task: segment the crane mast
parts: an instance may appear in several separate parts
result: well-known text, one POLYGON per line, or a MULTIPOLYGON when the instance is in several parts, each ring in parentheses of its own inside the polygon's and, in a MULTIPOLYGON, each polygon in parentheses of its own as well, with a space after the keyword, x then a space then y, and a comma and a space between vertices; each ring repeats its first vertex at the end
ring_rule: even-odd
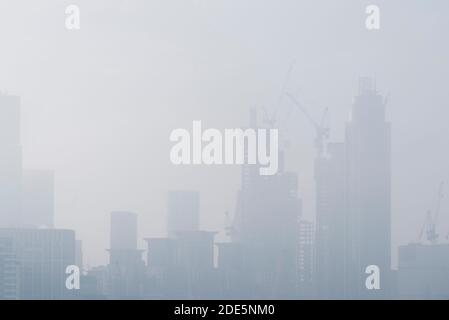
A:
POLYGON ((325 144, 329 136, 329 127, 325 124, 328 112, 328 108, 325 108, 320 123, 316 122, 312 117, 304 106, 300 103, 298 101, 291 93, 285 93, 293 103, 306 117, 309 121, 314 127, 316 132, 315 142, 315 146, 317 157, 323 157, 325 154, 325 144))
POLYGON ((436 205, 434 211, 428 210, 426 215, 426 219, 420 233, 420 239, 422 239, 425 233, 427 241, 431 244, 436 244, 438 240, 439 236, 436 229, 437 228, 438 220, 440 212, 441 202, 444 196, 444 182, 440 182, 438 189, 436 205))

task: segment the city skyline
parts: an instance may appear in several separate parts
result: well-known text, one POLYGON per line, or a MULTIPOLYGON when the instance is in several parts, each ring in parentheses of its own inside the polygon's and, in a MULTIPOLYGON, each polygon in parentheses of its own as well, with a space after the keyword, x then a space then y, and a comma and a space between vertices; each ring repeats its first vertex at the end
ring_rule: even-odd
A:
MULTIPOLYGON (((181 216, 191 219, 183 239, 193 247, 199 238, 209 243, 212 235, 199 232, 213 232, 218 270, 219 252, 234 258, 238 241, 253 249, 254 262, 258 260, 256 239, 272 238, 274 248, 299 235, 289 229, 297 214, 301 255, 294 260, 302 267, 293 277, 306 288, 310 269, 321 275, 312 287, 323 292, 321 298, 339 297, 341 290, 347 292, 347 259, 389 265, 395 270, 401 267, 408 272, 390 274, 393 280, 402 284, 402 295, 412 295, 416 287, 404 287, 404 283, 418 276, 423 287, 428 280, 420 272, 425 257, 434 256, 445 262, 444 245, 449 243, 449 206, 443 190, 449 180, 447 139, 449 48, 445 39, 449 24, 445 16, 449 3, 432 4, 377 1, 381 12, 381 29, 371 30, 365 24, 368 2, 353 0, 341 5, 332 1, 250 1, 246 2, 175 0, 170 4, 157 0, 76 1, 81 13, 81 28, 70 30, 65 25, 67 3, 42 0, 37 3, 7 0, 0 4, 0 32, 4 49, 0 54, 0 187, 0 206, 9 214, 0 214, 0 226, 76 231, 77 262, 82 258, 85 267, 98 275, 103 274, 111 260, 121 262, 123 257, 111 246, 111 212, 137 214, 134 250, 143 250, 141 259, 144 263, 151 252, 145 252, 152 241, 161 250, 178 246, 181 216), (253 177, 252 166, 175 166, 170 160, 170 133, 178 128, 191 128, 195 120, 218 131, 255 126, 279 131, 279 166, 273 177, 253 177), (359 112, 365 103, 381 105, 380 112, 359 112), (371 103, 362 99, 364 91, 377 92, 371 103), (270 216, 281 208, 278 221, 270 216), (348 256, 348 243, 357 243, 348 256), (254 217, 255 225, 244 220, 247 216, 254 217), (436 246, 419 246, 427 242, 436 246)), ((272 259, 282 261, 276 266, 265 261, 265 271, 258 274, 280 292, 287 281, 271 278, 274 269, 290 265, 273 248, 272 259)), ((0 243, 8 262, 11 243, 7 239, 0 243)), ((361 264, 348 273, 365 277, 361 264)), ((160 270, 146 264, 146 272, 159 276, 160 270)), ((137 253, 127 253, 135 258, 137 270, 141 270, 137 253)), ((275 294, 261 289, 260 294, 275 294)))
MULTIPOLYGON (((232 210, 239 181, 239 168, 173 168, 167 160, 170 144, 167 138, 173 128, 188 127, 196 118, 215 128, 244 127, 248 122, 248 108, 265 107, 271 117, 280 101, 281 129, 290 141, 288 169, 299 173, 299 189, 304 198, 304 215, 314 220, 314 131, 307 119, 284 97, 279 100, 284 90, 297 95, 315 119, 319 119, 324 108, 329 107, 330 135, 336 141, 342 140, 358 78, 362 75, 376 76, 379 90, 390 97, 389 118, 394 124, 392 163, 393 249, 418 235, 425 213, 434 202, 436 185, 442 180, 449 180, 445 164, 449 161, 439 137, 449 134, 444 118, 447 108, 447 47, 444 41, 446 3, 423 4, 407 3, 407 13, 400 2, 381 1, 379 5, 385 13, 381 30, 372 33, 365 29, 365 6, 358 1, 350 1, 344 5, 328 1, 322 3, 269 1, 262 7, 253 1, 239 5, 216 1, 210 2, 176 1, 180 13, 173 13, 170 4, 137 0, 129 1, 127 10, 117 1, 77 2, 83 11, 82 29, 71 33, 64 28, 64 4, 45 0, 34 3, 4 1, 1 13, 1 33, 5 48, 0 55, 0 88, 22 97, 22 146, 25 169, 54 170, 57 189, 55 201, 56 222, 59 227, 75 227, 91 245, 86 252, 86 263, 93 265, 106 262, 107 227, 99 234, 93 225, 107 223, 108 212, 119 209, 130 210, 142 214, 142 230, 159 235, 165 230, 165 191, 172 189, 196 189, 203 194, 203 208, 207 213, 202 222, 206 228, 217 229, 222 226, 223 212, 232 210), (288 84, 284 85, 287 71, 293 66, 288 84), (415 180, 420 182, 415 190, 407 189, 415 180), (234 21, 236 28, 227 28, 227 21, 234 21), (432 165, 421 166, 430 162, 429 155, 435 155, 432 165), (17 39, 28 39, 18 47, 17 39), (224 183, 220 198, 215 195, 224 183), (404 219, 410 222, 405 226, 400 222, 404 219), (262 18, 273 15, 273 19, 262 18)), ((442 215, 442 223, 449 223, 448 215, 442 215)))
MULTIPOLYGON (((3 200, 9 193, 8 202, 2 201, 0 237, 0 276, 2 297, 28 299, 80 299, 203 298, 295 299, 300 298, 355 299, 418 297, 445 297, 446 290, 426 287, 431 279, 426 278, 423 268, 441 268, 438 261, 449 257, 449 243, 437 235, 435 227, 427 222, 418 242, 413 241, 391 253, 391 212, 390 197, 391 175, 390 124, 385 114, 387 99, 377 92, 375 79, 359 78, 359 91, 354 98, 352 118, 347 123, 345 141, 335 142, 317 132, 315 164, 317 222, 313 223, 304 219, 302 204, 304 200, 298 192, 298 175, 285 170, 286 156, 283 149, 279 150, 280 170, 273 176, 261 176, 258 172, 259 164, 245 164, 241 166, 241 182, 234 213, 222 228, 213 232, 201 228, 200 192, 188 190, 167 191, 167 231, 164 237, 146 236, 147 250, 139 247, 138 214, 128 211, 114 211, 110 213, 109 264, 90 266, 83 264, 82 238, 75 239, 75 231, 54 228, 52 172, 28 172, 22 182, 22 173, 18 131, 20 124, 20 98, 1 95, 0 110, 4 116, 2 144, 6 161, 2 164, 3 170, 19 166, 20 170, 2 183, 3 200), (77 263, 82 273, 81 292, 66 290, 65 268, 77 263), (381 271, 382 289, 370 291, 365 288, 365 268, 373 265, 381 271), (32 242, 41 251, 39 261, 28 254, 32 242), (391 259, 399 255, 399 269, 392 268, 391 259), (225 232, 228 241, 217 241, 216 235, 225 232), (42 266, 48 263, 56 263, 48 274, 42 266), (422 281, 415 289, 409 282, 422 281), (20 214, 7 208, 21 208, 20 214), (17 261, 17 276, 11 276, 16 273, 13 261, 17 261)), ((249 128, 262 128, 265 122, 256 109, 251 109, 249 128)), ((436 210, 440 210, 444 187, 441 182, 436 210)))

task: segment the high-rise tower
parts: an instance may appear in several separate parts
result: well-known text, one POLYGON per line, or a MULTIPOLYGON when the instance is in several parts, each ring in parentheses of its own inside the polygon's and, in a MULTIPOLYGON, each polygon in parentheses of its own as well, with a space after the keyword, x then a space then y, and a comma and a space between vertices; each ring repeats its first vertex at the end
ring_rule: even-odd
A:
POLYGON ((316 282, 318 297, 324 299, 341 299, 344 291, 345 237, 345 194, 344 190, 345 168, 345 149, 343 143, 329 143, 327 146, 328 157, 320 157, 315 160, 316 207, 316 252, 315 256, 316 262, 316 282))
MULTIPOLYGON (((244 267, 249 273, 253 288, 250 298, 291 298, 296 296, 298 240, 298 220, 301 208, 301 204, 298 194, 297 174, 285 171, 283 164, 283 153, 279 151, 279 172, 271 176, 260 176, 258 165, 242 165, 242 185, 238 195, 236 211, 234 218, 231 237, 234 244, 240 246, 241 252, 245 258, 244 267)), ((257 129, 257 112, 251 111, 251 128, 257 129)))
POLYGON ((360 80, 359 94, 355 97, 352 112, 352 118, 346 127, 346 180, 346 221, 345 264, 346 292, 348 298, 385 298, 388 294, 388 286, 390 273, 391 249, 391 235, 390 182, 391 178, 390 167, 390 125, 386 120, 384 99, 376 90, 374 81, 366 78, 360 80), (380 290, 367 290, 365 282, 367 277, 366 268, 371 265, 377 266, 380 271, 380 290))

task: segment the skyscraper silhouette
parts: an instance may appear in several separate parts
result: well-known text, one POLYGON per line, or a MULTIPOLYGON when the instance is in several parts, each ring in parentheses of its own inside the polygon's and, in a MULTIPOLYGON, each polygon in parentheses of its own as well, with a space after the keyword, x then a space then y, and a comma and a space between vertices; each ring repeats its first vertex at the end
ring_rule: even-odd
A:
POLYGON ((316 209, 316 282, 318 297, 324 299, 341 299, 344 291, 345 237, 345 190, 344 186, 345 172, 345 151, 343 143, 328 143, 327 148, 328 156, 315 159, 316 209))
POLYGON ((345 233, 347 237, 345 245, 346 292, 348 298, 384 298, 388 296, 388 287, 391 264, 391 221, 390 198, 391 190, 390 181, 391 177, 390 168, 390 125, 386 120, 384 99, 376 90, 373 79, 363 78, 360 82, 359 92, 354 101, 352 111, 352 118, 346 127, 346 214, 345 233), (366 266, 375 265, 380 269, 381 290, 368 290, 365 285, 366 276, 366 266))
MULTIPOLYGON (((276 175, 268 176, 260 176, 258 165, 243 165, 242 170, 242 185, 239 193, 237 206, 233 224, 232 241, 241 246, 242 252, 245 256, 245 267, 251 276, 253 290, 251 298, 292 298, 296 296, 298 270, 297 269, 298 239, 298 225, 300 210, 300 201, 298 195, 297 174, 284 171, 282 151, 279 156, 280 162, 279 171, 276 175)), ((251 117, 251 128, 257 128, 257 115, 253 109, 251 117)))

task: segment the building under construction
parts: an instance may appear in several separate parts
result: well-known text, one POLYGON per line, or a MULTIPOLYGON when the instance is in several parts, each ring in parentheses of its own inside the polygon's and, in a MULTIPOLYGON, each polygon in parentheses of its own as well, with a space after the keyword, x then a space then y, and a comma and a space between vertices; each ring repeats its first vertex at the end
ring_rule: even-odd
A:
POLYGON ((360 80, 358 94, 355 98, 352 108, 352 117, 346 126, 344 143, 324 143, 327 150, 323 153, 323 129, 317 131, 317 155, 315 161, 316 205, 316 283, 319 297, 326 299, 357 299, 386 298, 390 295, 391 257, 391 237, 390 182, 391 178, 390 165, 390 125, 386 120, 386 101, 377 91, 373 80, 365 78, 360 80), (380 290, 368 290, 365 286, 366 268, 371 265, 379 267, 382 284, 380 290))
MULTIPOLYGON (((245 165, 242 169, 242 184, 238 196, 238 201, 233 224, 232 242, 240 247, 241 252, 245 255, 244 268, 249 271, 250 279, 250 285, 249 298, 292 298, 296 297, 298 240, 298 224, 301 207, 298 195, 297 177, 295 173, 285 172, 282 164, 283 160, 282 152, 279 154, 280 164, 278 174, 271 176, 260 176, 257 165, 245 165)), ((256 114, 253 110, 251 123, 251 127, 257 128, 256 114)))

